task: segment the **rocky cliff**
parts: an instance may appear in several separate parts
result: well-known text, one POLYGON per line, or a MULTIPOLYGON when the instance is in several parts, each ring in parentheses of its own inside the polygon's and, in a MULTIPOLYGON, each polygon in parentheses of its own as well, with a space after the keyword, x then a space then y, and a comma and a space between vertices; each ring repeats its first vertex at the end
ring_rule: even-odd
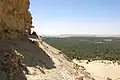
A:
POLYGON ((83 67, 73 63, 74 62, 69 61, 69 59, 64 56, 66 55, 63 54, 58 50, 44 42, 39 39, 37 39, 29 38, 29 42, 28 40, 21 40, 21 38, 27 38, 30 31, 30 29, 32 26, 32 18, 30 12, 28 11, 30 3, 29 0, 0 0, 0 80, 94 80, 90 75, 83 67))
POLYGON ((30 12, 28 11, 30 3, 29 0, 0 0, 0 39, 11 39, 18 38, 22 38, 26 36, 27 37, 26 29, 27 30, 29 30, 32 26, 31 27, 32 23, 32 18, 30 12))

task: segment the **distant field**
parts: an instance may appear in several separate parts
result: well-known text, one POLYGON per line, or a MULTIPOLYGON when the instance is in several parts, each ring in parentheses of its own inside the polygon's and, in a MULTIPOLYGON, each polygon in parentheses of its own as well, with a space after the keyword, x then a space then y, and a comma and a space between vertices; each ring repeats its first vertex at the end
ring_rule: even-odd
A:
POLYGON ((81 59, 92 59, 96 60, 94 59, 100 60, 98 59, 113 60, 120 60, 120 38, 106 37, 107 38, 103 37, 77 37, 61 38, 54 38, 56 37, 49 38, 51 37, 47 38, 48 37, 44 38, 45 41, 51 45, 57 48, 65 53, 69 58, 74 59, 72 58, 81 59))

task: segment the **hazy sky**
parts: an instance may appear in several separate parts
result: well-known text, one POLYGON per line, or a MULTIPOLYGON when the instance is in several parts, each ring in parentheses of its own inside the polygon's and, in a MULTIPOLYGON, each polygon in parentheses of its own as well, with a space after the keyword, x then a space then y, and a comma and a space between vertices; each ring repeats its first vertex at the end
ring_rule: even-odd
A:
POLYGON ((120 34, 120 0, 31 0, 31 4, 30 9, 31 12, 33 17, 33 25, 36 27, 37 31, 38 32, 44 34, 120 34))

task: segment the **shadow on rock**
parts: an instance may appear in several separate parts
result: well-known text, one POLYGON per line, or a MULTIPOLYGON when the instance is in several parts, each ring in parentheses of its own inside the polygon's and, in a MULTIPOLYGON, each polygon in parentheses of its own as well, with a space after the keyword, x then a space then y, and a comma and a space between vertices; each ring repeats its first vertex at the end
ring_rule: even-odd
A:
POLYGON ((44 51, 40 48, 34 44, 29 42, 28 40, 24 41, 20 40, 8 40, 4 41, 6 40, 1 40, 0 43, 0 51, 2 49, 3 50, 8 48, 9 50, 9 48, 14 49, 16 50, 24 56, 24 61, 25 65, 30 67, 34 67, 38 66, 48 68, 46 69, 50 69, 55 68, 54 63, 51 58, 47 55, 45 51, 44 51))
POLYGON ((0 40, 0 76, 1 80, 27 80, 25 75, 26 74, 22 72, 25 71, 27 75, 28 71, 29 72, 26 66, 30 67, 34 67, 39 66, 42 68, 45 67, 43 68, 50 69, 55 68, 54 63, 51 58, 47 55, 45 51, 44 51, 36 45, 32 43, 31 43, 27 40, 21 41, 23 40, 0 40), (6 79, 7 78, 9 79, 6 79))
POLYGON ((0 50, 0 76, 1 80, 27 80, 23 72, 23 71, 28 72, 27 67, 24 65, 23 60, 24 58, 21 54, 14 50, 10 49, 5 49, 7 50, 0 50))

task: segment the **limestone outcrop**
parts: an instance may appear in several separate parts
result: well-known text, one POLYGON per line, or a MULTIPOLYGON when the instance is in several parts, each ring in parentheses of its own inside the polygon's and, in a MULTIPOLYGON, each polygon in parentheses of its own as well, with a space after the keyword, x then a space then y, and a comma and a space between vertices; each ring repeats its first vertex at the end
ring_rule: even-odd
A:
POLYGON ((26 30, 29 30, 32 26, 32 20, 31 13, 28 11, 30 3, 29 0, 0 0, 0 39, 7 39, 22 38, 27 37, 27 33, 26 30))

